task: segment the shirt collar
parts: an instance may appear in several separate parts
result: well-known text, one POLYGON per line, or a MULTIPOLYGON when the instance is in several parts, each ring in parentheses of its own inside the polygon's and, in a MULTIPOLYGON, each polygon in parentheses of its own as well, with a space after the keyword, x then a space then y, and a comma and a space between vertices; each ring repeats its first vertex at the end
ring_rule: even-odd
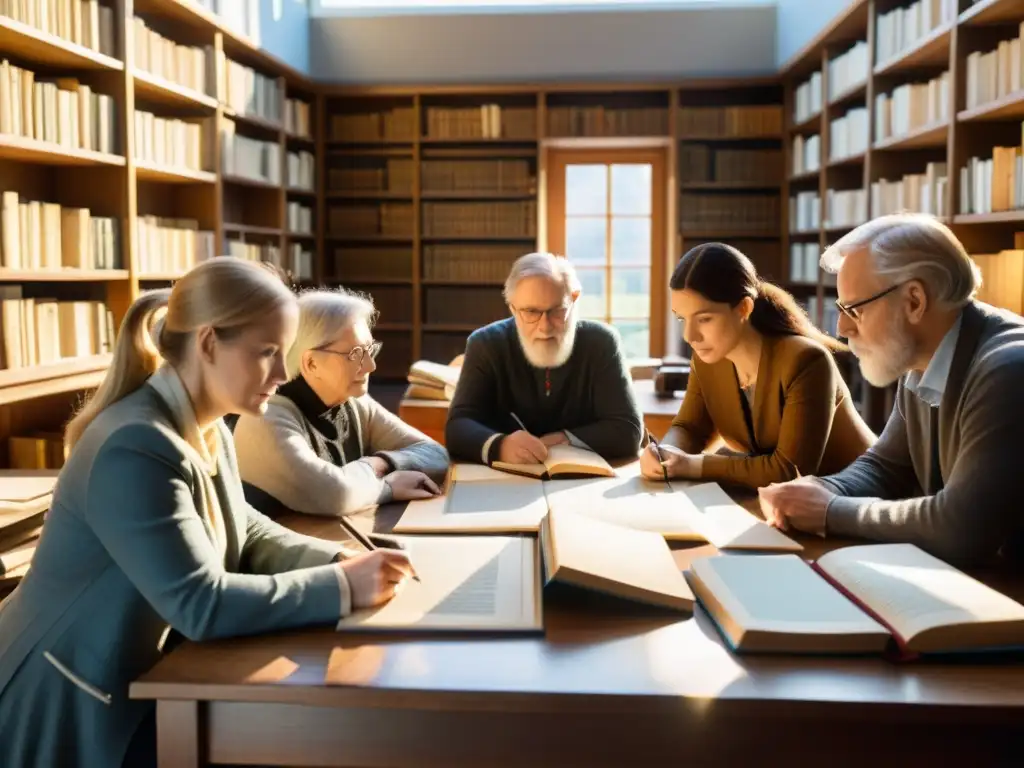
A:
POLYGON ((962 320, 962 313, 941 341, 923 373, 912 372, 906 377, 905 386, 920 399, 933 407, 939 407, 944 394, 954 354, 958 341, 962 320))

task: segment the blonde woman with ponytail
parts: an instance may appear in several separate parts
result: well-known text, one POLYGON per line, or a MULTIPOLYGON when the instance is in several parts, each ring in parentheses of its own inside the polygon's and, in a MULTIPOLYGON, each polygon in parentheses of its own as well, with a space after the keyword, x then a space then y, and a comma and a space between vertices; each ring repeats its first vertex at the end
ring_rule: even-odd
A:
POLYGON ((0 608, 0 766, 83 768, 155 764, 153 704, 128 699, 128 685, 158 660, 170 630, 197 641, 333 623, 354 608, 374 606, 390 598, 411 569, 403 552, 382 549, 360 554, 282 528, 251 508, 244 500, 232 439, 221 418, 229 413, 259 415, 286 376, 284 359, 296 333, 298 314, 295 296, 274 274, 254 263, 223 257, 199 264, 171 289, 144 294, 130 308, 122 324, 109 373, 93 397, 68 425, 69 458, 58 480, 31 571, 0 608))
POLYGON ((842 469, 867 450, 876 438, 858 413, 832 354, 845 348, 837 340, 817 329, 787 292, 760 279, 751 261, 737 249, 721 243, 708 243, 694 247, 681 258, 670 280, 672 311, 683 324, 683 337, 694 351, 686 395, 668 433, 658 445, 652 444, 641 454, 641 470, 647 478, 677 478, 716 481, 756 488, 810 474, 825 474, 842 469), (705 453, 717 436, 725 442, 726 451, 705 453))

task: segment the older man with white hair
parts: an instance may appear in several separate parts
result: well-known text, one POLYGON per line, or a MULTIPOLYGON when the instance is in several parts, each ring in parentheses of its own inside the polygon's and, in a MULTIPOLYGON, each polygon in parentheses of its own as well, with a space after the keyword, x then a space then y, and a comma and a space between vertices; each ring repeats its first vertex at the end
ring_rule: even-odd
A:
POLYGON ((772 524, 817 533, 912 543, 948 561, 977 562, 999 553, 1014 558, 1024 553, 1024 514, 1019 498, 1021 468, 1020 441, 1024 426, 1024 318, 974 300, 981 276, 960 242, 947 227, 927 215, 902 214, 877 218, 844 236, 822 256, 822 267, 837 274, 839 335, 847 338, 867 381, 880 387, 899 381, 893 410, 879 441, 845 470, 825 478, 804 478, 760 489, 762 509, 772 524))
POLYGON ((513 316, 476 330, 468 340, 463 367, 446 423, 446 444, 452 459, 489 464, 497 460, 514 463, 542 462, 551 446, 564 443, 586 446, 608 459, 636 457, 644 434, 643 422, 632 392, 631 381, 615 330, 601 323, 578 319, 576 302, 582 290, 573 267, 566 258, 546 253, 529 253, 516 261, 507 279, 503 293, 513 316))

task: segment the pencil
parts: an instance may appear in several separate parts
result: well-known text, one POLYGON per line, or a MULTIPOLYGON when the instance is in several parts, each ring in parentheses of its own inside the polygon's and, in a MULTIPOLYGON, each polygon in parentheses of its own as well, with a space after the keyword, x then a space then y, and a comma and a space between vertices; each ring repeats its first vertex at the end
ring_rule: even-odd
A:
POLYGON ((525 425, 515 412, 510 412, 512 417, 517 423, 521 429, 529 434, 529 431, 525 425))
MULTIPOLYGON (((354 525, 350 523, 342 516, 338 518, 341 525, 353 538, 369 551, 373 551, 379 549, 372 541, 369 537, 364 534, 354 525)), ((414 572, 411 577, 416 581, 420 581, 419 575, 414 572)))
POLYGON ((655 437, 649 433, 650 442, 654 445, 656 453, 662 465, 664 479, 667 483, 669 479, 667 473, 667 469, 664 464, 664 457, 661 452, 659 444, 655 437))

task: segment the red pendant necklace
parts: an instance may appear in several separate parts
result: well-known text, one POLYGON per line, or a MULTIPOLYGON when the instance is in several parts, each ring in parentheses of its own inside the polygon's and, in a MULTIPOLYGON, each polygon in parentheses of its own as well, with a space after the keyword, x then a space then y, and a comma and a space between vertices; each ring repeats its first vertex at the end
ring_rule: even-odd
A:
POLYGON ((551 393, 550 369, 545 369, 545 396, 549 397, 551 393))

